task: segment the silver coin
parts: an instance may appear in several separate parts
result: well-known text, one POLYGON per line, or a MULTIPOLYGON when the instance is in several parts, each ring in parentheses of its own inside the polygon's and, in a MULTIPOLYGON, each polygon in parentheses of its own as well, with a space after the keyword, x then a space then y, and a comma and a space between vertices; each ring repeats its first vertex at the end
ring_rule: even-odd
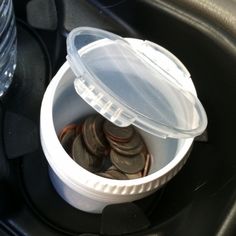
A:
POLYGON ((112 149, 110 153, 111 162, 121 171, 129 174, 133 174, 143 170, 143 169, 145 165, 145 157, 143 153, 138 153, 140 154, 130 157, 124 156, 120 154, 119 154, 112 149))
POLYGON ((102 169, 104 172, 110 169, 111 167, 111 170, 113 165, 112 164, 109 156, 105 156, 107 157, 103 157, 103 165, 102 169))
POLYGON ((110 175, 114 178, 112 179, 123 180, 128 180, 128 177, 123 173, 118 170, 107 170, 105 173, 110 175))
POLYGON ((105 136, 103 130, 103 124, 105 119, 101 116, 100 115, 96 115, 93 122, 93 129, 92 129, 95 140, 102 146, 105 148, 106 148, 108 144, 105 136))
POLYGON ((72 157, 77 164, 89 171, 94 172, 99 171, 102 167, 103 163, 103 159, 99 157, 94 156, 89 153, 84 146, 83 140, 81 135, 77 135, 72 145, 72 157))
POLYGON ((72 147, 72 157, 74 161, 82 167, 88 170, 90 167, 90 165, 91 161, 89 156, 84 154, 86 151, 82 142, 82 138, 81 135, 78 135, 74 140, 72 147))
POLYGON ((120 143, 116 142, 116 145, 123 150, 129 150, 134 149, 140 146, 143 146, 144 144, 144 143, 140 135, 135 131, 133 136, 132 137, 129 141, 124 143, 120 143))
POLYGON ((111 165, 107 170, 107 171, 114 170, 119 170, 113 165, 111 165))
POLYGON ((108 170, 104 172, 95 173, 98 175, 102 177, 109 178, 109 179, 124 180, 128 180, 128 177, 123 173, 116 169, 117 170, 108 170))
POLYGON ((114 179, 114 177, 108 173, 104 172, 97 172, 99 173, 95 173, 98 175, 105 178, 114 179))
POLYGON ((135 179, 143 177, 141 170, 140 172, 132 174, 126 174, 126 176, 127 176, 129 180, 135 179))
POLYGON ((138 155, 136 154, 140 153, 143 149, 144 151, 145 145, 139 134, 136 132, 135 132, 131 139, 128 142, 124 143, 115 142, 115 141, 108 139, 111 146, 114 150, 120 154, 128 156, 138 155))
POLYGON ((89 152, 96 156, 103 157, 107 155, 107 147, 97 141, 97 137, 96 139, 94 132, 94 127, 93 129, 94 124, 95 116, 91 116, 85 120, 82 131, 84 142, 89 152))
POLYGON ((118 142, 127 142, 132 136, 134 132, 134 130, 132 126, 124 127, 119 127, 115 125, 107 120, 104 123, 103 128, 105 135, 109 137, 111 139, 118 142))

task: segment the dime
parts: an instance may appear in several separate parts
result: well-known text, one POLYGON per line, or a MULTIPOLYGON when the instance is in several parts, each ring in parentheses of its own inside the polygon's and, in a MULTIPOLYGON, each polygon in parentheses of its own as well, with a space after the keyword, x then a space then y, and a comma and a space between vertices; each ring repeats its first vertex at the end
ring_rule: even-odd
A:
POLYGON ((144 168, 145 164, 145 157, 143 153, 138 153, 140 154, 130 157, 124 156, 117 153, 112 149, 110 153, 111 162, 121 171, 129 174, 133 174, 138 172, 142 170, 144 168))
POLYGON ((134 130, 132 126, 124 127, 119 127, 110 122, 106 120, 104 123, 103 128, 105 135, 110 138, 109 139, 123 143, 123 142, 127 142, 132 136, 134 132, 134 130))
POLYGON ((74 129, 68 129, 64 134, 62 137, 61 142, 61 144, 65 150, 69 155, 71 155, 71 151, 73 142, 76 136, 76 130, 74 129))
POLYGON ((77 136, 74 140, 74 141, 72 145, 72 157, 77 164, 89 171, 93 172, 97 171, 101 169, 103 164, 103 159, 99 157, 94 156, 89 153, 84 146, 83 140, 82 139, 82 135, 77 135, 77 136))

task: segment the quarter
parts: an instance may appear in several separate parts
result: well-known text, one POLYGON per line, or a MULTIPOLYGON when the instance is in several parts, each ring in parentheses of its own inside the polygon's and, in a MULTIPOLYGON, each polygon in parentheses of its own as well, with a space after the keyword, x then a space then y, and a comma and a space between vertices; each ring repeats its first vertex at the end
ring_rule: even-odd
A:
POLYGON ((132 174, 126 174, 127 178, 130 180, 139 178, 143 177, 141 170, 140 172, 132 174))
POLYGON ((132 136, 134 132, 134 130, 132 126, 124 127, 119 127, 115 125, 107 120, 104 123, 103 129, 105 134, 111 139, 115 141, 121 142, 127 142, 132 136))
POLYGON ((142 139, 138 133, 136 131, 134 134, 128 142, 124 143, 115 142, 115 141, 108 139, 111 146, 116 152, 122 155, 131 156, 136 155, 142 151, 143 150, 144 150, 145 145, 142 139))
POLYGON ((83 142, 82 135, 77 135, 72 145, 72 157, 76 163, 80 165, 82 167, 91 172, 95 172, 100 170, 101 168, 102 170, 103 163, 103 159, 99 157, 94 156, 87 151, 85 147, 83 142))
POLYGON ((145 165, 145 157, 143 153, 142 152, 137 155, 130 157, 124 156, 116 152, 112 149, 110 153, 111 162, 121 171, 129 174, 133 174, 143 170, 143 169, 145 165))
POLYGON ((107 170, 105 173, 110 175, 114 178, 112 179, 123 180, 128 180, 128 177, 123 173, 118 170, 107 170))
POLYGON ((96 117, 94 116, 90 116, 90 117, 86 119, 83 126, 82 131, 84 142, 89 152, 94 155, 100 157, 102 157, 106 156, 107 152, 107 147, 99 141, 94 132, 94 122, 96 117))
POLYGON ((104 118, 102 116, 98 115, 96 115, 94 119, 92 127, 93 127, 92 129, 93 135, 95 139, 99 145, 103 146, 105 149, 108 144, 106 138, 104 134, 103 129, 104 118))

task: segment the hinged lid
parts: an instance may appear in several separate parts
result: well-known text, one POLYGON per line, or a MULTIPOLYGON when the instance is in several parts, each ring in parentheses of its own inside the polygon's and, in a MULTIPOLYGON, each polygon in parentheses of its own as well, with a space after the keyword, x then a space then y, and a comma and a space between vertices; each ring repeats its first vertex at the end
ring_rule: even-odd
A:
POLYGON ((87 27, 82 27, 72 30, 67 39, 67 50, 68 54, 67 59, 76 77, 74 83, 77 93, 91 106, 107 119, 119 126, 127 126, 132 124, 148 132, 161 137, 185 138, 196 136, 203 132, 207 124, 207 119, 206 114, 202 105, 195 94, 191 92, 188 88, 191 81, 189 73, 182 63, 171 53, 158 45, 151 42, 135 39, 126 39, 106 31, 87 27))

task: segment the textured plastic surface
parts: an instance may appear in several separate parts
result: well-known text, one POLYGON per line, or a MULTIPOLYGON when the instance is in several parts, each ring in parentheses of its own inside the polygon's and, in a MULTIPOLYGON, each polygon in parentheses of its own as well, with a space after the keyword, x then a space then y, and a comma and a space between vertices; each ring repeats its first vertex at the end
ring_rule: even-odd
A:
POLYGON ((163 137, 185 138, 197 136, 205 130, 207 123, 207 118, 204 109, 196 96, 189 91, 190 78, 190 74, 181 62, 172 54, 160 46, 151 42, 133 39, 125 39, 117 35, 99 29, 84 27, 73 29, 69 35, 67 41, 68 60, 72 69, 76 75, 75 86, 77 93, 90 105, 107 119, 119 126, 127 126, 132 124, 150 133, 163 137))

